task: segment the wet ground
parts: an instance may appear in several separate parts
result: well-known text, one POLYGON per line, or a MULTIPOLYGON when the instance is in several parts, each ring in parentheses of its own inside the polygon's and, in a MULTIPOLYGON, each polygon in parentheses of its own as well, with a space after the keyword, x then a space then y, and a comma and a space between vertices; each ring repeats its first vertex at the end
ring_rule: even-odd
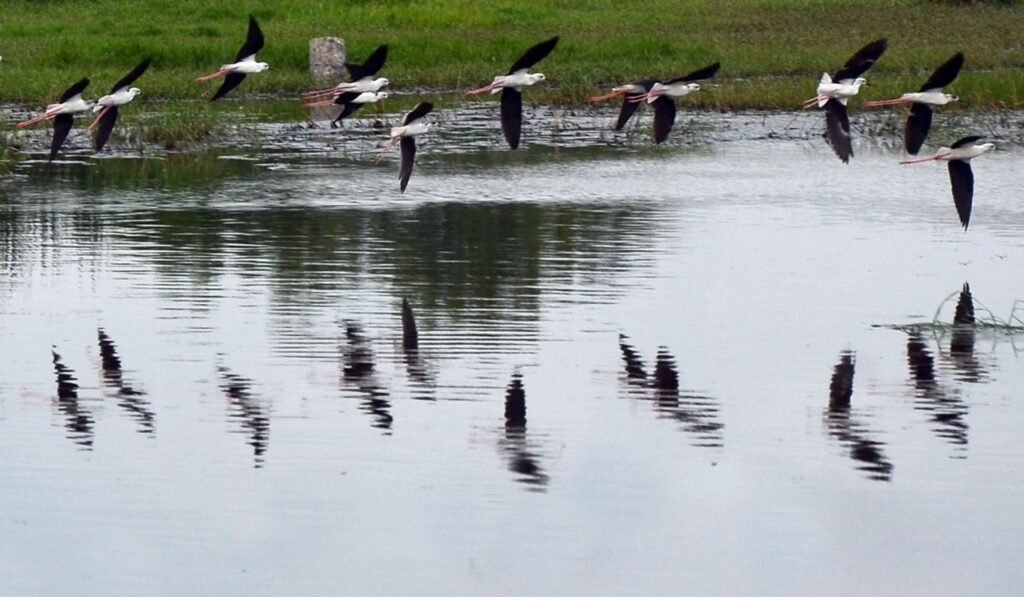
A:
POLYGON ((820 114, 682 114, 668 145, 653 147, 645 135, 649 120, 624 133, 610 133, 611 112, 538 111, 518 152, 504 150, 493 104, 439 117, 439 130, 421 138, 419 160, 407 193, 398 194, 396 154, 374 164, 387 136, 367 118, 338 130, 265 124, 202 152, 128 151, 94 159, 80 137, 57 164, 29 154, 0 185, 0 513, 0 594, 318 594, 344 592, 446 594, 710 594, 1015 594, 1023 582, 1024 524, 1016 513, 1024 492, 1022 337, 1006 326, 950 325, 972 307, 975 323, 1010 323, 1015 300, 1024 299, 1024 207, 1018 194, 1021 151, 1009 127, 937 120, 934 140, 947 141, 984 126, 1000 149, 973 161, 977 188, 970 230, 958 224, 944 165, 899 166, 898 138, 863 140, 872 127, 856 128, 855 158, 844 167, 820 139, 820 114), (403 298, 411 308, 418 334, 403 336, 403 298))

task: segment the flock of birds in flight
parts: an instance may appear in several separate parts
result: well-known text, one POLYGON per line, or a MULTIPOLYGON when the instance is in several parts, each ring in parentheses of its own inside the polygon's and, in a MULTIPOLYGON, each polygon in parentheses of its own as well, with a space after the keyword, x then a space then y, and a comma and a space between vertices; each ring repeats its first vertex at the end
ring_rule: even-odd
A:
MULTIPOLYGON (((53 161, 69 134, 75 113, 91 111, 100 113, 86 131, 96 128, 95 147, 98 152, 106 143, 117 120, 119 107, 131 102, 141 91, 132 85, 151 65, 148 58, 115 84, 109 93, 94 102, 81 98, 90 80, 85 77, 66 90, 57 103, 49 105, 42 114, 17 124, 20 129, 51 119, 55 122, 49 158, 53 161)), ((823 109, 826 121, 825 138, 841 161, 847 164, 853 153, 847 104, 866 82, 863 76, 887 49, 887 39, 878 39, 861 48, 834 75, 822 74, 815 96, 805 101, 802 107, 823 109)), ((650 104, 654 110, 653 135, 655 143, 663 143, 672 129, 677 111, 674 100, 701 89, 698 81, 713 78, 721 64, 715 63, 683 76, 665 81, 646 79, 612 89, 610 93, 590 98, 591 104, 622 96, 623 101, 614 129, 621 130, 642 103, 650 104)), ((959 99, 942 90, 956 79, 964 63, 964 55, 959 52, 937 68, 919 90, 894 99, 864 102, 865 108, 911 104, 904 139, 907 154, 918 155, 931 127, 933 106, 943 106, 959 99)), ((496 76, 489 85, 465 92, 469 95, 501 92, 501 125, 504 137, 513 150, 519 146, 522 123, 522 89, 545 80, 545 75, 528 71, 553 51, 559 40, 557 36, 534 45, 513 63, 507 74, 496 76)), ((382 89, 390 83, 385 77, 375 77, 386 61, 387 45, 379 46, 362 64, 346 63, 351 81, 305 93, 306 107, 337 106, 341 112, 332 120, 332 127, 367 103, 375 103, 389 96, 382 89)), ((947 161, 954 203, 962 226, 967 230, 973 205, 974 178, 969 161, 995 148, 992 143, 977 143, 983 137, 971 134, 928 157, 904 160, 901 164, 935 161, 947 161)), ((264 47, 264 36, 255 18, 250 15, 248 34, 233 63, 223 65, 214 73, 197 78, 198 83, 223 77, 223 82, 209 101, 219 100, 241 84, 247 75, 267 71, 269 64, 256 61, 256 54, 264 47)), ((415 137, 430 130, 432 124, 425 119, 434 108, 431 102, 421 102, 403 116, 400 126, 391 129, 388 149, 399 144, 401 156, 399 172, 400 191, 404 192, 411 176, 416 152, 415 137)))

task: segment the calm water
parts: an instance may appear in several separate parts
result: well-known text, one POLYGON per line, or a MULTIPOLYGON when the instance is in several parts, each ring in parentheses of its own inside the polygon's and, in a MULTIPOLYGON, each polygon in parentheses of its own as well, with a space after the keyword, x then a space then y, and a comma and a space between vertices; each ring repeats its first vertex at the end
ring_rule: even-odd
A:
POLYGON ((685 117, 668 146, 652 148, 641 132, 609 135, 610 118, 558 114, 524 131, 524 151, 506 152, 490 106, 445 118, 437 134, 426 138, 407 194, 397 194, 397 155, 374 167, 381 137, 367 122, 337 131, 269 127, 254 146, 236 143, 199 155, 90 157, 73 149, 63 163, 25 162, 0 184, 0 583, 0 594, 627 594, 1012 595, 1024 585, 1024 474, 1024 337, 988 331, 907 333, 888 326, 953 319, 957 291, 968 281, 978 317, 1007 318, 1015 300, 1024 298, 1024 206, 1019 193, 1022 150, 1010 142, 974 162, 977 190, 970 231, 959 228, 944 166, 898 167, 898 152, 858 141, 855 160, 843 167, 818 137, 818 115, 685 117), (420 335, 417 350, 403 348, 401 299, 411 303, 420 335))

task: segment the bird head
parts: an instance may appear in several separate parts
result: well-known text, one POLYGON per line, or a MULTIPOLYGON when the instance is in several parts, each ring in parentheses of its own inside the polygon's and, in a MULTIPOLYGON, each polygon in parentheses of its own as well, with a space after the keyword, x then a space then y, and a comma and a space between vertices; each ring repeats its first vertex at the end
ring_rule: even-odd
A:
POLYGON ((959 100, 959 97, 955 95, 949 94, 944 94, 946 98, 947 102, 951 103, 959 100))
POLYGON ((859 88, 867 83, 866 79, 862 77, 859 77, 854 80, 852 84, 855 88, 859 88))
POLYGON ((258 65, 259 71, 257 72, 262 72, 268 70, 269 68, 269 64, 265 62, 257 62, 257 67, 258 65))
POLYGON ((377 92, 376 96, 378 101, 381 100, 386 99, 390 96, 388 92, 377 92))
POLYGON ((544 81, 547 77, 542 73, 534 73, 529 75, 533 82, 535 83, 540 81, 544 81))
POLYGON ((698 83, 694 83, 690 82, 692 83, 687 83, 686 88, 687 88, 689 92, 693 92, 700 91, 701 87, 698 83))
POLYGON ((136 87, 131 87, 127 92, 130 97, 134 99, 136 97, 141 93, 140 89, 136 87))
POLYGON ((996 148, 995 144, 991 143, 984 143, 977 146, 982 153, 984 153, 995 149, 996 148))
POLYGON ((374 80, 374 85, 378 90, 390 84, 390 81, 386 78, 381 77, 374 80))

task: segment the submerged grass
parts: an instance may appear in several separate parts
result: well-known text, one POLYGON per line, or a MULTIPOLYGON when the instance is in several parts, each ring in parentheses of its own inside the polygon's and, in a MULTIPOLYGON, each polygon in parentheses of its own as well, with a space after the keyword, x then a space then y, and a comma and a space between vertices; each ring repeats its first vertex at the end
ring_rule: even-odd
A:
POLYGON ((689 103, 706 108, 790 108, 810 95, 822 71, 833 71, 866 41, 886 35, 891 47, 873 71, 867 95, 875 97, 916 88, 935 66, 959 49, 967 53, 967 67, 955 87, 967 106, 1024 107, 1024 48, 1019 40, 1024 27, 1024 7, 976 3, 967 6, 918 0, 724 0, 712 3, 701 0, 491 0, 483 3, 475 0, 225 0, 213 3, 202 0, 8 0, 0 28, 0 100, 42 106, 83 75, 92 77, 91 97, 102 94, 143 57, 153 56, 153 67, 139 82, 145 98, 198 100, 211 96, 215 87, 193 81, 231 59, 244 38, 246 12, 257 15, 268 43, 259 58, 272 64, 269 72, 249 77, 235 97, 298 93, 313 84, 308 75, 308 40, 329 34, 345 38, 351 59, 361 60, 381 42, 391 45, 385 73, 397 91, 426 88, 458 90, 488 82, 493 75, 502 73, 525 48, 551 35, 562 35, 560 46, 542 65, 550 84, 530 92, 534 101, 578 103, 599 89, 641 78, 676 76, 717 60, 724 64, 716 83, 689 103), (841 43, 834 42, 835 32, 845 34, 841 43))

